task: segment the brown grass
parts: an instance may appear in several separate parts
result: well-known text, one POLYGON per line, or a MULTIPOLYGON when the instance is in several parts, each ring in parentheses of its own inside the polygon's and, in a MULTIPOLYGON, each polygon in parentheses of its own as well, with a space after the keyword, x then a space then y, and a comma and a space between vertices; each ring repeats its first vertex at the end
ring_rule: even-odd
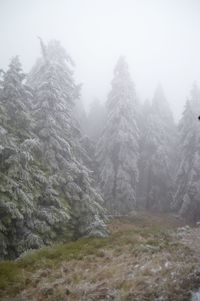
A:
POLYGON ((0 263, 0 295, 2 301, 8 300, 50 301, 62 300, 83 301, 113 300, 128 301, 152 301, 161 296, 165 296, 167 301, 172 300, 180 301, 189 300, 189 290, 193 288, 194 278, 193 273, 197 260, 190 248, 177 239, 175 233, 176 229, 181 223, 176 218, 165 216, 155 216, 144 213, 138 216, 114 219, 109 226, 111 237, 104 239, 83 239, 79 241, 40 250, 33 253, 16 262, 0 263), (15 273, 11 276, 12 269, 15 273))

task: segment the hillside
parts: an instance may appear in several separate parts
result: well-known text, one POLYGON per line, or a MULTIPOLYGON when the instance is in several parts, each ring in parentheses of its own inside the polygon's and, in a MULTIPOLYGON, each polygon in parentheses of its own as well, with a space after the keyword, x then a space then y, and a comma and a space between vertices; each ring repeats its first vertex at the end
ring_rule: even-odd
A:
POLYGON ((20 301, 24 300, 44 301, 48 300, 55 301, 70 300, 74 301, 113 300, 135 301, 166 300, 186 301, 191 300, 191 291, 199 288, 199 273, 198 269, 199 259, 198 251, 200 242, 200 229, 184 226, 183 222, 173 217, 162 215, 139 214, 131 217, 115 218, 109 225, 111 235, 107 238, 83 238, 74 242, 46 247, 36 251, 29 252, 18 260, 0 263, 0 297, 2 301, 20 301))

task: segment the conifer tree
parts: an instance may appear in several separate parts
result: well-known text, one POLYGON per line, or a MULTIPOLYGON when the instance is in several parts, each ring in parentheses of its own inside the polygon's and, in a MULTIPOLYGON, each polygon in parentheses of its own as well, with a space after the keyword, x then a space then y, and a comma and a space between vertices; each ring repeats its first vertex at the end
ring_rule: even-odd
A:
POLYGON ((42 42, 43 56, 29 77, 28 85, 24 85, 24 77, 18 57, 12 60, 8 70, 3 77, 0 99, 0 192, 0 258, 15 258, 25 251, 55 242, 78 237, 82 235, 107 235, 104 222, 105 213, 100 204, 102 199, 98 192, 92 187, 88 169, 82 163, 82 150, 79 146, 80 132, 76 127, 72 114, 73 103, 78 93, 78 87, 74 84, 71 71, 66 67, 66 55, 64 50, 57 42, 51 42, 47 48, 42 42))
POLYGON ((179 167, 176 180, 176 184, 177 190, 176 189, 175 199, 172 207, 176 210, 183 216, 192 221, 197 221, 200 217, 200 207, 199 203, 200 191, 200 126, 198 118, 198 115, 200 111, 200 91, 196 84, 192 88, 190 97, 187 101, 185 107, 182 118, 179 124, 179 140, 180 150, 179 148, 180 156, 179 167))
POLYGON ((126 213, 135 208, 136 202, 136 186, 138 179, 138 143, 139 135, 136 120, 136 98, 134 86, 129 73, 128 66, 124 58, 120 57, 114 70, 114 77, 112 81, 112 88, 107 100, 106 107, 107 111, 106 116, 106 124, 102 134, 97 145, 97 155, 99 166, 99 179, 102 191, 106 202, 106 206, 113 212, 117 212, 126 213))
POLYGON ((106 233, 103 220, 105 215, 104 211, 101 206, 102 198, 92 186, 92 180, 87 169, 83 163, 84 151, 80 143, 80 131, 74 119, 73 111, 75 101, 79 95, 79 86, 75 84, 72 71, 73 63, 69 56, 57 41, 52 41, 46 46, 41 42, 43 55, 34 68, 29 78, 29 84, 34 89, 37 100, 33 114, 35 122, 34 132, 39 138, 40 147, 42 151, 42 164, 48 165, 48 172, 52 180, 52 186, 57 188, 59 192, 59 197, 68 209, 71 217, 71 225, 75 232, 76 236, 95 233, 99 232, 99 236, 106 233))
POLYGON ((10 127, 10 130, 14 132, 18 131, 21 135, 26 135, 26 130, 29 125, 30 121, 28 111, 28 106, 26 93, 26 89, 23 83, 24 79, 25 79, 25 75, 22 71, 21 64, 18 57, 18 55, 11 60, 8 70, 4 75, 2 85, 1 102, 3 102, 6 111, 6 115, 8 119, 7 121, 10 127))
POLYGON ((176 131, 173 117, 161 86, 158 86, 155 93, 151 107, 147 102, 143 111, 143 120, 142 124, 140 150, 141 155, 139 164, 140 168, 140 176, 138 197, 142 199, 142 202, 147 209, 158 211, 169 210, 172 201, 173 189, 173 180, 175 160, 175 153, 176 131))
POLYGON ((33 186, 32 177, 34 173, 30 172, 30 165, 32 161, 31 151, 36 145, 35 139, 31 136, 29 124, 30 118, 27 105, 26 89, 23 83, 24 77, 19 59, 16 57, 12 59, 7 72, 4 73, 2 84, 2 89, 0 97, 0 158, 1 162, 0 179, 0 192, 1 196, 0 203, 1 212, 0 223, 0 234, 1 238, 0 251, 0 258, 15 257, 28 248, 39 246, 41 241, 38 236, 33 234, 32 216, 34 209, 32 190, 33 186))

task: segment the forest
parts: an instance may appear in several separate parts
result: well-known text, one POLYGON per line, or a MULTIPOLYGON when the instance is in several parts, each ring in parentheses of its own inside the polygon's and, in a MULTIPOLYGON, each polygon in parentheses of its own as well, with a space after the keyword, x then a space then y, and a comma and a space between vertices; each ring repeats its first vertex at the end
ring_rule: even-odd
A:
POLYGON ((172 113, 161 86, 157 87, 152 102, 138 103, 135 87, 130 75, 128 65, 124 57, 120 57, 115 67, 109 95, 105 107, 95 101, 88 116, 77 100, 81 92, 81 88, 73 79, 73 61, 58 41, 50 41, 46 46, 41 39, 41 56, 37 61, 29 74, 25 75, 18 57, 12 58, 7 71, 2 73, 0 101, 1 131, 1 198, 0 202, 1 214, 1 258, 15 258, 28 249, 33 249, 52 243, 53 241, 80 237, 84 235, 91 236, 106 236, 107 232, 105 223, 108 215, 125 215, 136 210, 147 210, 153 212, 174 212, 191 222, 198 222, 200 215, 199 195, 200 179, 199 129, 200 125, 197 114, 200 110, 200 92, 196 84, 192 87, 190 99, 186 101, 184 112, 178 126, 174 122, 172 113))
POLYGON ((48 40, 38 37, 37 42, 41 52, 29 71, 24 71, 20 56, 12 56, 7 67, 0 68, 0 300, 5 301, 69 301, 101 301, 105 300, 128 301, 200 301, 200 261, 199 257, 200 237, 200 119, 200 89, 195 79, 183 101, 185 103, 179 120, 175 118, 166 94, 165 86, 159 82, 154 88, 154 94, 146 99, 141 99, 126 55, 120 54, 112 67, 112 75, 107 84, 109 89, 105 101, 95 96, 88 107, 84 102, 84 86, 75 76, 78 63, 74 61, 73 54, 57 39, 48 40))

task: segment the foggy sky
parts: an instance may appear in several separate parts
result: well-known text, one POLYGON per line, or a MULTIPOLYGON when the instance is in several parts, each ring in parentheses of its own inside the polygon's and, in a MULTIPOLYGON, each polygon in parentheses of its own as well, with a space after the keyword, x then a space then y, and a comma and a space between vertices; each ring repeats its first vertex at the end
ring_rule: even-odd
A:
POLYGON ((96 97, 104 102, 109 91, 113 73, 113 69, 119 56, 122 55, 126 56, 139 99, 143 102, 146 98, 151 99, 158 82, 162 83, 167 98, 177 119, 180 115, 194 80, 200 85, 200 0, 194 0, 58 0, 0 0, 0 68, 6 68, 11 57, 18 54, 23 64, 24 69, 27 73, 40 53, 40 49, 37 36, 42 37, 46 43, 51 38, 60 40, 62 44, 71 55, 76 64, 75 76, 78 82, 83 82, 82 97, 86 106, 96 97))

